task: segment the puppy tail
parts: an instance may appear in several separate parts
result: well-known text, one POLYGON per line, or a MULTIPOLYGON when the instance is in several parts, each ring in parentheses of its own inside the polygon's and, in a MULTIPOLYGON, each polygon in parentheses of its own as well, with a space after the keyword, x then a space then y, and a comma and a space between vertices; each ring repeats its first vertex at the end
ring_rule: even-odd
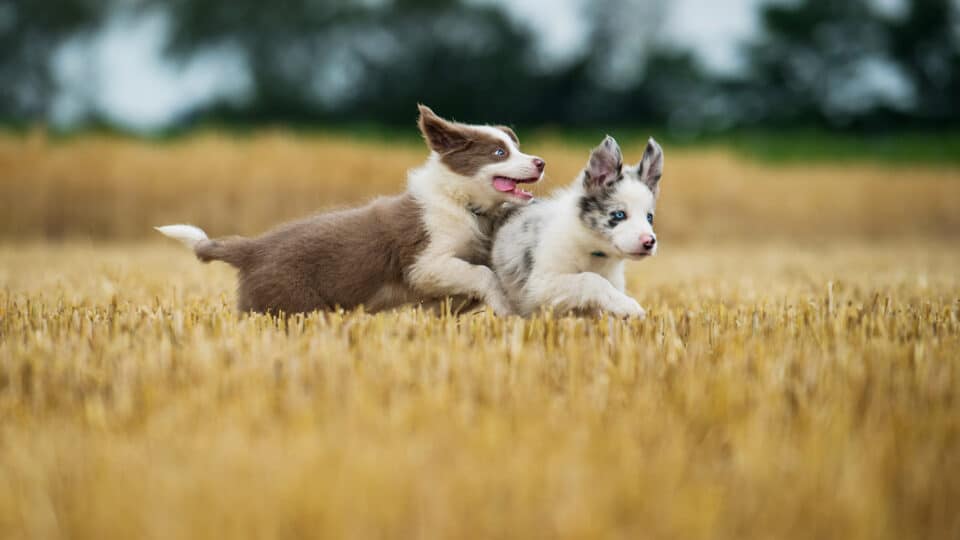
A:
POLYGON ((177 240, 181 242, 191 249, 195 249, 197 245, 203 241, 208 240, 207 234, 201 229, 191 225, 178 224, 156 227, 154 227, 157 231, 166 236, 177 240))
POLYGON ((203 230, 191 225, 178 224, 158 227, 154 227, 158 232, 170 238, 176 239, 194 251, 199 260, 206 263, 215 260, 223 261, 239 268, 244 267, 252 254, 251 244, 248 239, 239 237, 211 240, 203 230))

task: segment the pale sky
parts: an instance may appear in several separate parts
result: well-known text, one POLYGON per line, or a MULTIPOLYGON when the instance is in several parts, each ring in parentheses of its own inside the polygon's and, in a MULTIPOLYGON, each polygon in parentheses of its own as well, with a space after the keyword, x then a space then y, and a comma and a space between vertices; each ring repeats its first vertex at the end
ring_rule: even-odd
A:
POLYGON ((718 71, 728 72, 740 68, 740 61, 737 51, 739 43, 748 38, 758 29, 757 9, 763 0, 674 0, 667 26, 667 34, 677 42, 691 47, 709 67, 718 71))
MULTIPOLYGON (((736 52, 737 42, 750 36, 756 28, 756 7, 764 0, 672 0, 668 5, 668 16, 663 37, 668 40, 693 49, 710 68, 722 71, 728 71, 738 68, 739 62, 736 52)), ((560 55, 579 46, 583 39, 580 13, 590 5, 590 0, 528 0, 511 2, 504 0, 474 0, 504 4, 508 11, 524 21, 541 21, 532 26, 541 33, 540 37, 548 53, 560 55)), ((639 4, 645 0, 636 0, 639 4)))
MULTIPOLYGON (((82 111, 91 104, 109 119, 132 129, 143 130, 161 128, 192 109, 223 97, 241 97, 248 87, 241 61, 227 51, 212 51, 184 65, 174 65, 163 59, 161 51, 168 28, 162 15, 136 20, 116 18, 106 31, 95 38, 79 40, 63 48, 55 60, 60 86, 65 89, 54 107, 54 122, 64 124, 77 120, 82 111)), ((762 0, 672 0, 662 38, 684 47, 691 48, 711 70, 728 72, 739 67, 737 44, 749 37, 756 27, 755 8, 762 0)), ((537 32, 547 58, 562 59, 566 53, 577 49, 584 39, 581 13, 591 0, 473 0, 480 2, 499 2, 505 4, 512 15, 530 23, 537 32)))

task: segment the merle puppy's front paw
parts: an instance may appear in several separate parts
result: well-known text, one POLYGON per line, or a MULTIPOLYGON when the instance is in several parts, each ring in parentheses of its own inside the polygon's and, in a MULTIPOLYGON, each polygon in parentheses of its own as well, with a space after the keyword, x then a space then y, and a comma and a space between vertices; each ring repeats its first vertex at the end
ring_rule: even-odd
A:
POLYGON ((637 301, 632 298, 625 296, 607 304, 603 309, 611 314, 621 318, 635 318, 640 320, 644 320, 646 316, 646 312, 637 301))

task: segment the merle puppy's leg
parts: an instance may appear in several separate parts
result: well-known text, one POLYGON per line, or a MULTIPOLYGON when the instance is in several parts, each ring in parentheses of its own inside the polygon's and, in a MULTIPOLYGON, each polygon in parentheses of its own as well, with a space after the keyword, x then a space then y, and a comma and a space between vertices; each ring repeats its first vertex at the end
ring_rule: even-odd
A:
POLYGON ((528 285, 526 299, 528 305, 549 307, 559 312, 565 312, 577 310, 601 309, 619 317, 633 317, 641 319, 645 317, 645 311, 637 301, 617 289, 611 282, 592 272, 585 272, 574 274, 555 274, 532 276, 528 285))

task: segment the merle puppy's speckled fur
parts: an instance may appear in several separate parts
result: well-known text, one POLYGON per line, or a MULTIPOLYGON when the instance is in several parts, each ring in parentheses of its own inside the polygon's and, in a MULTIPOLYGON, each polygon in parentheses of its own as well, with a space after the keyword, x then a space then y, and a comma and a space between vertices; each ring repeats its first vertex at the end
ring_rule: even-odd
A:
MULTIPOLYGON (((637 181, 648 185, 656 200, 661 173, 645 176, 640 165, 624 170, 621 156, 618 147, 612 157, 600 152, 595 152, 591 157, 591 162, 583 172, 584 181, 589 183, 595 180, 589 171, 606 170, 609 166, 618 171, 611 181, 601 180, 601 189, 588 190, 580 198, 578 204, 580 219, 585 225, 602 234, 617 227, 621 222, 610 217, 617 211, 627 211, 626 204, 615 197, 618 184, 625 179, 637 181), (605 159, 611 161, 607 163, 599 162, 605 159)), ((655 162, 657 146, 648 144, 640 164, 648 163, 647 167, 655 167, 662 166, 655 162)))

